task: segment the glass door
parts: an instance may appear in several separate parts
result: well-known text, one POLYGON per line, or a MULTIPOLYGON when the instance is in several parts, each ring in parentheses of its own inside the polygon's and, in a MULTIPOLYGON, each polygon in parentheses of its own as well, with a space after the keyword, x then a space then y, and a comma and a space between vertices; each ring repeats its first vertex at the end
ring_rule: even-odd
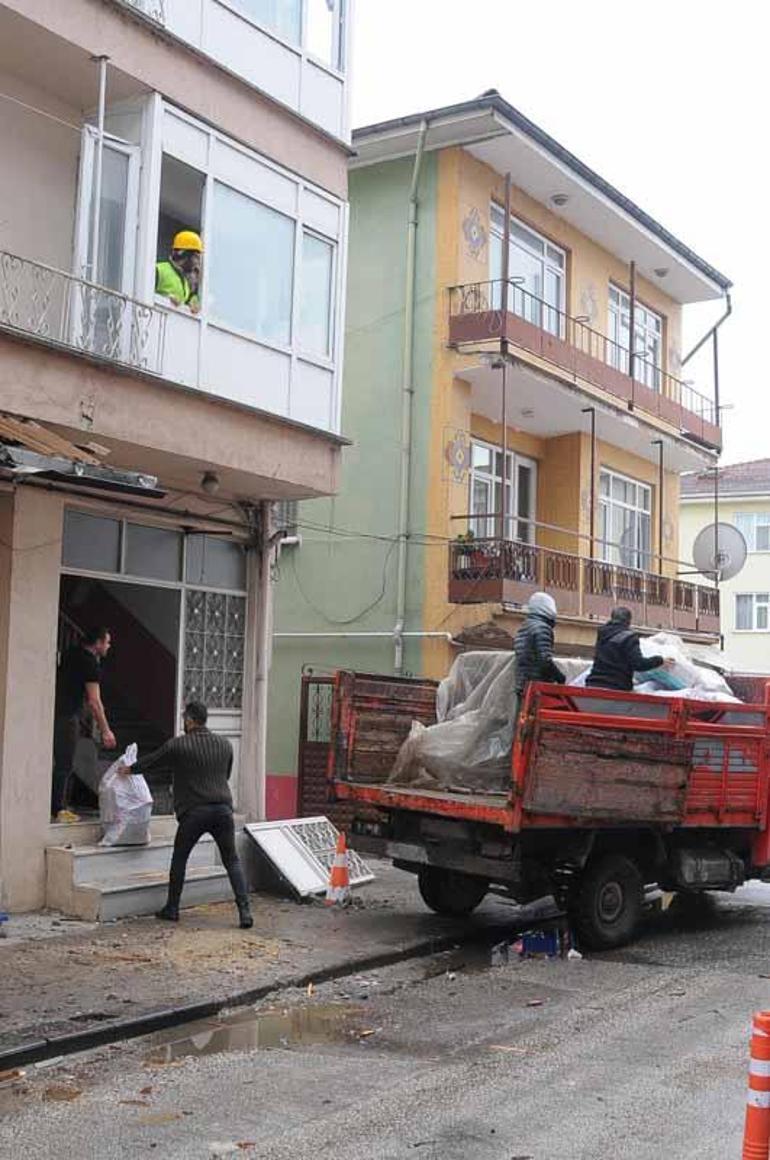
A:
POLYGON ((135 244, 138 216, 139 148, 110 138, 103 140, 101 194, 99 202, 99 238, 97 255, 93 254, 97 141, 96 131, 88 125, 84 130, 81 156, 80 191, 75 272, 82 281, 73 288, 74 299, 71 312, 77 345, 108 358, 128 361, 136 334, 137 320, 134 316, 132 303, 126 299, 134 290, 135 244))

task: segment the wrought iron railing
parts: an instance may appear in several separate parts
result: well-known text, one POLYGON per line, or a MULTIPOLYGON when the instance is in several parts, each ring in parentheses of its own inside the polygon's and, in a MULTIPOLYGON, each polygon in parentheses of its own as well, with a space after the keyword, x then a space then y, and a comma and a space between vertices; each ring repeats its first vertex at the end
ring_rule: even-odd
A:
POLYGON ((123 0, 123 2, 145 14, 159 23, 165 25, 166 23, 166 5, 165 0, 123 0))
POLYGON ((495 538, 462 538, 450 543, 449 562, 450 603, 504 602, 509 591, 515 603, 525 602, 528 590, 541 589, 552 592, 561 608, 569 615, 597 617, 608 614, 614 604, 631 606, 636 621, 650 627, 712 631, 718 630, 719 590, 642 570, 527 543, 495 538))
POLYGON ((162 374, 166 316, 164 311, 113 290, 71 275, 52 267, 0 251, 0 327, 10 328, 35 338, 65 346, 69 349, 155 374, 162 374))
MULTIPOLYGON (((583 359, 574 359, 570 369, 581 375, 588 370, 585 360, 592 359, 609 367, 630 378, 630 353, 629 348, 615 342, 580 318, 575 318, 526 290, 512 278, 507 287, 506 313, 521 319, 563 343, 583 359)), ((472 341, 494 340, 504 336, 505 322, 503 308, 505 283, 499 279, 451 287, 449 291, 450 320, 474 317, 472 341)), ((634 384, 638 384, 702 420, 715 426, 719 425, 714 402, 690 384, 664 371, 656 361, 646 356, 646 352, 635 351, 633 357, 632 401, 634 397, 634 384)), ((639 403, 641 409, 650 410, 650 397, 639 403)), ((551 349, 548 356, 558 358, 558 352, 551 349)))

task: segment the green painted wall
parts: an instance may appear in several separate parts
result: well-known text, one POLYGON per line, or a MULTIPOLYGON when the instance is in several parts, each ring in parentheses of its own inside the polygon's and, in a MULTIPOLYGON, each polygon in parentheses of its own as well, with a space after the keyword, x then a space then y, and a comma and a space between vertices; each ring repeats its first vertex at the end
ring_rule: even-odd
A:
MULTIPOLYGON (((354 171, 350 175, 350 231, 342 431, 354 444, 344 450, 340 492, 337 497, 300 504, 302 546, 283 549, 276 591, 275 632, 391 632, 395 624, 402 378, 407 213, 413 162, 412 158, 354 171)), ((270 683, 267 772, 295 774, 298 745, 300 677, 304 665, 327 671, 342 667, 392 673, 394 645, 391 638, 275 640, 270 683)), ((436 158, 428 154, 423 165, 419 190, 419 221, 417 243, 411 530, 418 532, 426 526, 427 458, 432 361, 431 349, 435 298, 436 158)), ((407 630, 419 630, 423 595, 423 546, 410 546, 407 594, 407 630)), ((406 641, 405 668, 412 672, 419 659, 419 641, 406 641)))

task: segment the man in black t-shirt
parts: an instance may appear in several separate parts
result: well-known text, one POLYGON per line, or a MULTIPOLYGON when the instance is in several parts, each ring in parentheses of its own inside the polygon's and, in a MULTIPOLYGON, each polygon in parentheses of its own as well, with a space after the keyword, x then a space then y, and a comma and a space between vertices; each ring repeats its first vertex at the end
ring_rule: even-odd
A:
POLYGON ((67 650, 62 659, 57 675, 54 738, 54 761, 51 812, 55 821, 63 811, 63 820, 73 820, 74 815, 66 815, 65 802, 68 784, 73 768, 76 747, 80 732, 80 722, 84 712, 97 724, 104 747, 111 749, 115 747, 116 741, 107 720, 100 694, 100 663, 111 647, 111 634, 107 628, 100 627, 87 632, 80 643, 67 650))

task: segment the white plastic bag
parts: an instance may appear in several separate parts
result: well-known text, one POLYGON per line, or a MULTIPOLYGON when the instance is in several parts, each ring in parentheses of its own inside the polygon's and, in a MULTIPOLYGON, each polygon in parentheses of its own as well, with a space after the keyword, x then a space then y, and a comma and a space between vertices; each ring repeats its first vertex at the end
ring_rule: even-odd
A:
POLYGON ((122 766, 133 766, 137 759, 137 746, 132 742, 121 757, 109 767, 102 779, 99 789, 100 817, 103 827, 102 846, 130 845, 147 845, 150 841, 150 827, 153 799, 145 778, 140 775, 126 775, 120 772, 122 766))

